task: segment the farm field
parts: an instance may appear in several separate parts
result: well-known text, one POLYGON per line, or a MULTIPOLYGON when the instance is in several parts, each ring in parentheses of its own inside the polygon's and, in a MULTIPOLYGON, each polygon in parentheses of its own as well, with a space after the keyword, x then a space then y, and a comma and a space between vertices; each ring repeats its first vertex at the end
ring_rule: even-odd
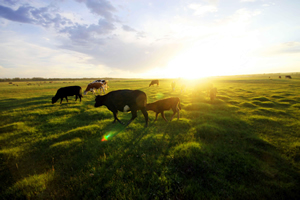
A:
MULTIPOLYGON (((69 103, 64 99, 62 103, 51 104, 51 99, 60 87, 79 85, 84 90, 91 80, 42 82, 31 82, 31 86, 24 82, 15 82, 18 86, 0 81, 0 199, 300 199, 300 76, 289 79, 270 78, 263 76, 228 76, 186 81, 186 90, 181 92, 180 88, 183 80, 177 82, 176 91, 171 90, 171 79, 160 80, 160 86, 149 86, 150 80, 109 80, 107 92, 120 89, 138 89, 147 93, 148 103, 164 98, 178 96, 181 101, 180 119, 175 118, 170 122, 165 122, 161 116, 154 123, 155 113, 149 110, 149 127, 144 128, 145 122, 142 112, 138 110, 138 116, 127 128, 118 123, 112 124, 113 115, 106 107, 94 108, 95 98, 91 92, 84 96, 81 103, 73 97, 69 97, 69 103), (211 83, 219 90, 215 101, 210 101, 206 88, 211 83)), ((131 117, 131 113, 118 113, 120 121, 127 122, 131 117)), ((166 111, 166 118, 170 119, 173 111, 166 111)))

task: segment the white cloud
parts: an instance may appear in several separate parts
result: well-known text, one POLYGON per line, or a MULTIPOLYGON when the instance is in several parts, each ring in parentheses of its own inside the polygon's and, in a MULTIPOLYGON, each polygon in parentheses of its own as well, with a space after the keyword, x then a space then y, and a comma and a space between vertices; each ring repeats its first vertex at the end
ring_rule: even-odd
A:
POLYGON ((280 43, 275 45, 269 46, 262 48, 258 51, 259 54, 268 57, 277 56, 291 54, 299 54, 300 56, 300 42, 292 41, 290 42, 280 43))
MULTIPOLYGON (((248 59, 249 54, 265 44, 268 39, 270 44, 277 40, 279 45, 261 49, 250 64, 254 65, 258 58, 272 57, 273 60, 275 55, 282 57, 298 55, 299 46, 298 42, 286 43, 280 43, 280 41, 290 41, 286 38, 292 35, 297 36, 297 30, 294 25, 292 29, 283 28, 282 23, 291 28, 290 23, 283 18, 281 23, 273 19, 278 13, 272 13, 273 6, 266 9, 264 4, 273 5, 268 1, 255 1, 259 3, 247 3, 255 0, 233 1, 226 2, 226 7, 217 0, 202 0, 201 4, 167 0, 161 4, 153 1, 150 7, 147 2, 139 3, 135 1, 82 0, 68 1, 55 1, 50 5, 44 1, 31 1, 25 4, 20 1, 11 0, 6 3, 0 3, 0 68, 1 76, 8 75, 15 77, 14 72, 20 76, 59 76, 86 77, 93 76, 96 72, 99 76, 126 77, 134 77, 159 75, 158 71, 167 72, 162 69, 178 57, 180 57, 183 64, 187 58, 197 60, 201 51, 209 64, 209 58, 214 60, 215 66, 219 65, 216 59, 236 66, 248 59), (270 34, 270 29, 279 31, 274 31, 270 34), (264 18, 260 19, 264 13, 264 18)), ((267 64, 261 60, 257 63, 267 64)), ((290 40, 296 42, 295 38, 290 40)))
POLYGON ((258 0, 241 0, 241 2, 256 2, 258 0))
POLYGON ((194 10, 194 15, 204 15, 208 13, 213 13, 218 11, 217 7, 213 5, 209 5, 195 4, 191 4, 187 7, 190 9, 194 10))

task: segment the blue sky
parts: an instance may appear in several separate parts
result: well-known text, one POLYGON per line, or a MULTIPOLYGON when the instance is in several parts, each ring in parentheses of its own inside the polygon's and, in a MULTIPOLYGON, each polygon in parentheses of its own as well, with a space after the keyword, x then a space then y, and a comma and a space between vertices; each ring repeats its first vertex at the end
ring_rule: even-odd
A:
POLYGON ((113 0, 55 0, 51 1, 33 0, 0 0, 0 78, 28 78, 35 77, 56 78, 108 77, 131 78, 197 78, 206 76, 269 73, 300 72, 300 1, 296 0, 166 0, 113 0))

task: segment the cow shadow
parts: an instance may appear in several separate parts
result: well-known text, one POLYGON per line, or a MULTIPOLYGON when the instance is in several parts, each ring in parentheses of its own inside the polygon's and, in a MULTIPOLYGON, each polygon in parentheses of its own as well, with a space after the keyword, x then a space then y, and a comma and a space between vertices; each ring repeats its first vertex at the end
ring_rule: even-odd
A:
POLYGON ((1 108, 2 111, 10 111, 16 109, 24 108, 28 109, 29 108, 38 107, 43 105, 51 101, 52 96, 48 95, 43 96, 28 98, 23 99, 15 98, 4 99, 0 100, 1 108))

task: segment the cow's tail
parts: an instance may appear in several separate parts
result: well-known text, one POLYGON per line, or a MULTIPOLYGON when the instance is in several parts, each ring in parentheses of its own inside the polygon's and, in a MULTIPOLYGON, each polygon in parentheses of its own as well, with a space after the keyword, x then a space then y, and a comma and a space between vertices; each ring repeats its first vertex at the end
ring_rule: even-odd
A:
POLYGON ((82 88, 80 86, 79 94, 82 98, 83 97, 82 92, 82 88))

